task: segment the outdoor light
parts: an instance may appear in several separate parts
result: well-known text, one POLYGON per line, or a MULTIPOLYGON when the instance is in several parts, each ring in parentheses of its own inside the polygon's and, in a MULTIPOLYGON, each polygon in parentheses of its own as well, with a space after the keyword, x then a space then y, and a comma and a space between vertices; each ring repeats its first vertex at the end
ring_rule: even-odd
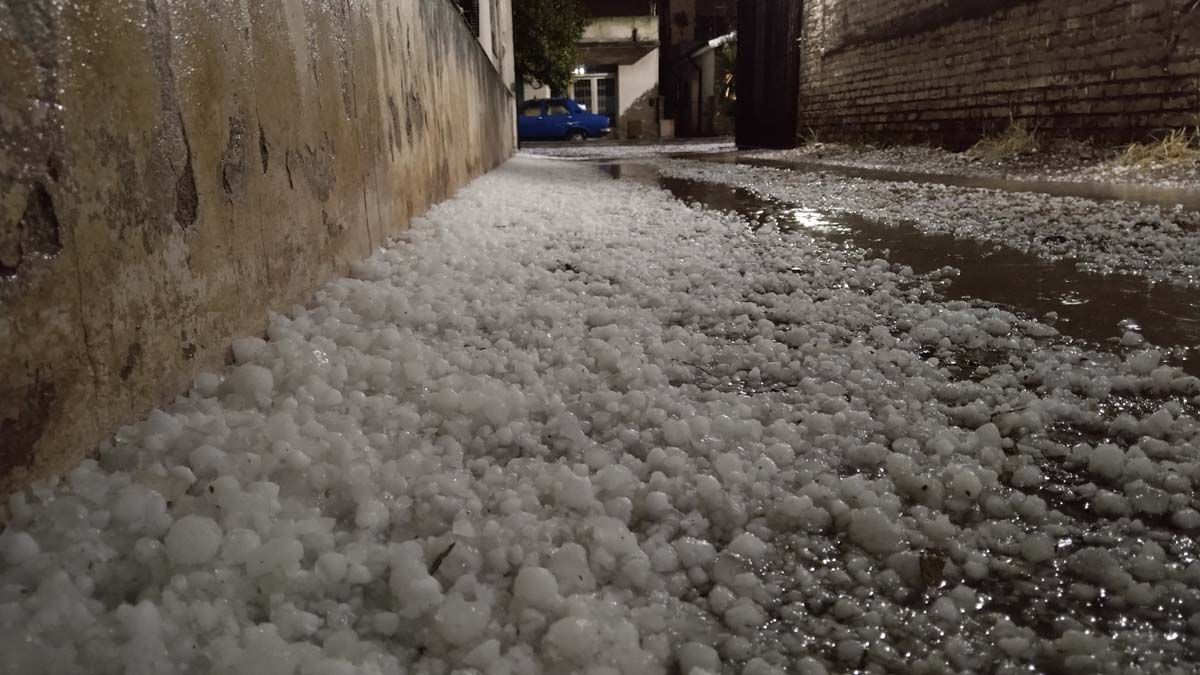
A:
POLYGON ((586 74, 586 68, 583 66, 578 66, 573 70, 573 74, 577 76, 581 76, 586 74))

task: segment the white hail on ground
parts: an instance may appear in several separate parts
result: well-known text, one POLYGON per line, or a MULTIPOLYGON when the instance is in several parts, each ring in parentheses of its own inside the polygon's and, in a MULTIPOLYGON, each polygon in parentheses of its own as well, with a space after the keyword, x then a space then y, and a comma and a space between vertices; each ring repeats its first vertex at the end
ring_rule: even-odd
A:
POLYGON ((1031 665, 1083 672, 1154 672, 1195 663, 1200 629, 1200 568, 1193 542, 1200 524, 1193 487, 1200 479, 1199 387, 1142 345, 1120 357, 1087 353, 1056 338, 1051 328, 997 309, 939 300, 928 278, 800 235, 750 229, 735 217, 692 209, 661 192, 604 178, 593 166, 522 157, 478 180, 416 223, 409 237, 319 291, 307 308, 271 318, 267 338, 235 341, 235 366, 198 377, 188 395, 126 429, 63 479, 13 497, 0 545, 0 654, 9 673, 211 672, 256 675, 360 673, 766 673, 870 670, 1025 672, 1031 665), (944 364, 976 360, 962 373, 944 364))

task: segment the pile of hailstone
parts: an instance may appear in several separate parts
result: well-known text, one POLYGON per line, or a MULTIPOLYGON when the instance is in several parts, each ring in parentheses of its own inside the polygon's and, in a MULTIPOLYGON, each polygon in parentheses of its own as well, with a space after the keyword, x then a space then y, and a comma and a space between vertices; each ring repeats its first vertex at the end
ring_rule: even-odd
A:
POLYGON ((567 159, 644 159, 668 155, 672 156, 701 155, 729 152, 736 150, 736 146, 731 141, 703 142, 687 142, 681 143, 677 141, 665 144, 634 144, 598 145, 589 143, 579 144, 545 144, 527 149, 523 151, 531 155, 567 159))
POLYGON ((1127 202, 1100 201, 1035 193, 949 186, 931 183, 852 179, 824 172, 801 171, 682 159, 659 160, 662 171, 677 178, 726 184, 788 202, 820 206, 825 210, 857 213, 883 223, 910 223, 927 232, 937 232, 1004 244, 1049 259, 1073 258, 1083 269, 1139 275, 1159 282, 1200 287, 1200 214, 1193 210, 1127 202))
POLYGON ((608 180, 592 167, 524 157, 477 181, 417 223, 407 240, 370 258, 289 316, 273 316, 266 337, 237 340, 231 368, 202 376, 174 404, 119 432, 95 456, 64 476, 12 497, 0 544, 0 648, 6 673, 223 673, 232 675, 665 673, 981 672, 1162 672, 1194 668, 1200 648, 1199 382, 1162 363, 1160 353, 1133 338, 1125 353, 1093 353, 1057 335, 1053 327, 1000 310, 937 298, 934 279, 796 234, 751 229, 731 215, 694 210, 650 188, 608 180))

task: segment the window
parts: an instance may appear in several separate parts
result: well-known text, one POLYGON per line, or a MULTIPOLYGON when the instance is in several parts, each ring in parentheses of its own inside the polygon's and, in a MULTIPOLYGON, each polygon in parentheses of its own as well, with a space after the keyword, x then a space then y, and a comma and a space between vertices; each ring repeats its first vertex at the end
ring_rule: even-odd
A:
POLYGON ((541 115, 541 103, 532 103, 524 106, 521 111, 521 115, 525 117, 537 117, 541 115))
POLYGON ((615 78, 608 77, 596 79, 597 105, 595 112, 609 116, 615 116, 617 112, 616 89, 616 85, 615 78))
POLYGON ((616 117, 618 104, 617 97, 617 84, 615 76, 605 73, 600 73, 574 77, 572 85, 573 98, 586 107, 588 111, 611 117, 616 117))
POLYGON ((479 38, 480 28, 480 21, 479 0, 455 0, 455 4, 457 5, 464 20, 470 28, 473 35, 479 38))
POLYGON ((591 79, 578 79, 573 84, 573 99, 590 111, 593 111, 591 79))
POLYGON ((563 103, 559 102, 548 103, 547 110, 547 114, 552 116, 559 115, 570 115, 571 113, 563 103))

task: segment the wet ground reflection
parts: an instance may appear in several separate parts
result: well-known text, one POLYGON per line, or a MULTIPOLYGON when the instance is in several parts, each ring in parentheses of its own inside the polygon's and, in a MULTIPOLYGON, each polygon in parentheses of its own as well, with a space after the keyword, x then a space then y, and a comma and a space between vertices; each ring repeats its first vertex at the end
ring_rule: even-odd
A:
POLYGON ((1181 205, 1190 210, 1200 210, 1200 191, 1125 183, 1108 183, 1018 179, 1001 177, 927 173, 880 168, 853 167, 819 162, 746 157, 736 153, 718 153, 705 155, 693 154, 679 155, 683 159, 825 174, 870 180, 932 184, 1020 193, 1036 193, 1059 197, 1073 197, 1096 200, 1123 200, 1166 206, 1181 205))
POLYGON ((734 212, 759 225, 773 222, 778 229, 804 232, 841 245, 862 248, 921 273, 951 266, 961 271, 942 291, 948 299, 971 298, 993 303, 1042 319, 1054 312, 1058 318, 1053 323, 1063 334, 1112 349, 1126 329, 1139 329, 1148 341, 1170 350, 1169 360, 1192 374, 1200 374, 1200 296, 1194 289, 1151 283, 1139 278, 1123 275, 1102 275, 1079 270, 1074 260, 1048 261, 1010 247, 942 234, 929 234, 909 225, 885 225, 856 215, 823 212, 757 195, 746 189, 662 176, 651 166, 629 162, 603 165, 611 175, 664 188, 685 202, 697 202, 709 208, 734 212))

